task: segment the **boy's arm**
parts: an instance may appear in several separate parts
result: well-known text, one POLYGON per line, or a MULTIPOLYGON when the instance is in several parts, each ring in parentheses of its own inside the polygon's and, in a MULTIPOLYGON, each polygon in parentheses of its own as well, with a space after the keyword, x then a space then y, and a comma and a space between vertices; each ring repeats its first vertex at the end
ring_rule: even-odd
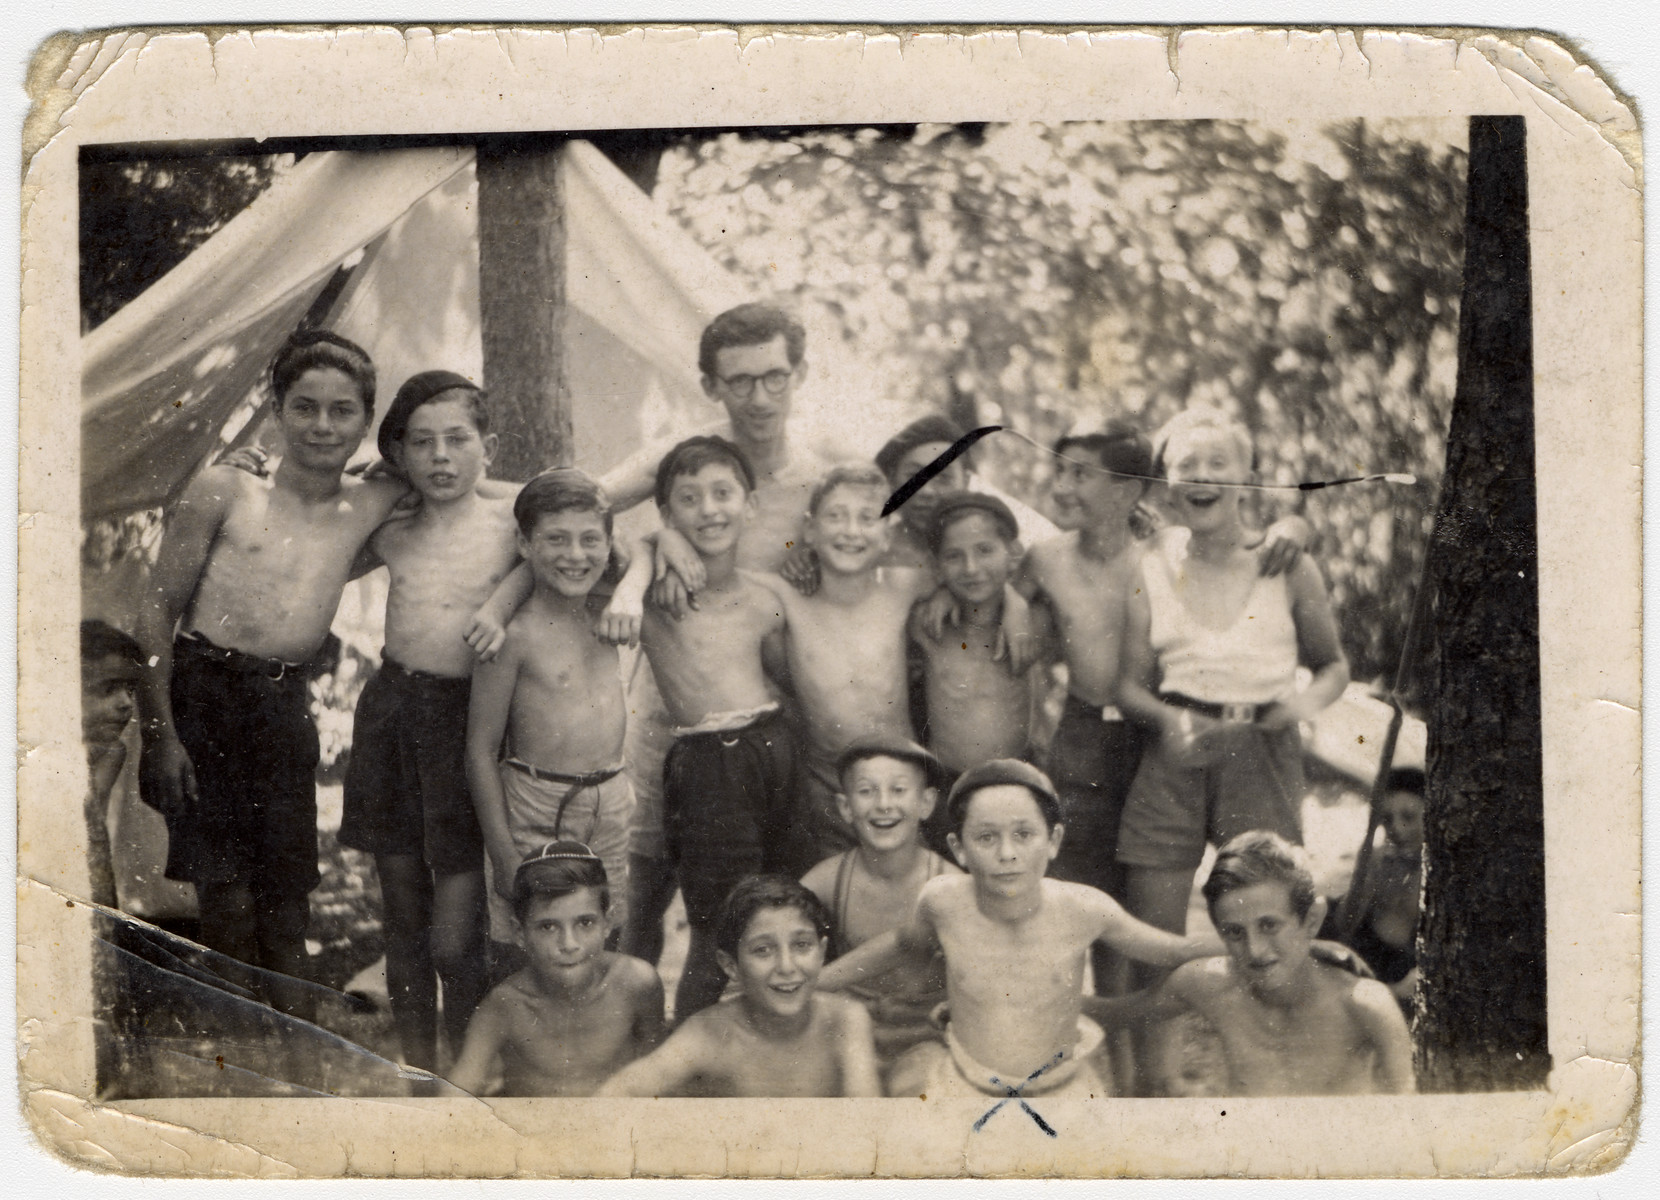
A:
POLYGON ((1395 1094, 1410 1094, 1416 1091, 1415 1074, 1413 1069, 1411 1035, 1396 999, 1386 986, 1375 980, 1360 980, 1355 983, 1351 1001, 1356 1018, 1376 1051, 1374 1074, 1380 1092, 1395 1094))
POLYGON ((817 986, 822 990, 835 991, 854 985, 868 974, 880 974, 908 961, 929 959, 940 948, 928 904, 928 885, 926 885, 909 920, 900 926, 868 940, 825 967, 819 977, 817 986))
POLYGON ((1120 996, 1084 996, 1082 1012, 1108 1032, 1130 1026, 1142 1026, 1171 1019, 1186 1011, 1188 1006, 1180 992, 1172 986, 1174 975, 1158 985, 1120 996))
POLYGON ((175 813, 197 797, 193 766, 176 733, 170 699, 173 641, 176 627, 195 590, 239 484, 234 468, 210 467, 190 483, 167 519, 156 563, 150 574, 150 587, 140 607, 135 631, 147 666, 137 695, 142 745, 140 768, 141 792, 147 802, 164 813, 175 813))
POLYGON ((623 1068, 597 1090, 596 1096, 637 1097, 649 1098, 673 1094, 698 1075, 705 1073, 712 1059, 710 1043, 705 1021, 701 1012, 690 1018, 657 1049, 623 1068))
POLYGON ((652 581, 653 567, 652 543, 655 535, 650 533, 633 544, 629 567, 617 585, 599 620, 597 631, 602 640, 612 645, 635 645, 639 642, 645 595, 652 581))
POLYGON ((1129 958, 1158 967, 1170 969, 1197 958, 1220 956, 1226 952, 1224 945, 1214 932, 1181 936, 1157 928, 1130 915, 1110 895, 1088 887, 1084 900, 1097 938, 1129 958))
POLYGON ((473 616, 464 638, 481 663, 491 661, 500 650, 505 640, 507 623, 532 593, 534 582, 528 563, 520 561, 501 581, 491 595, 473 616))
POLYGON ((479 665, 473 674, 466 737, 466 771, 469 787, 493 869, 495 891, 510 900, 519 858, 508 828, 505 797, 500 780, 498 761, 518 672, 518 654, 511 645, 504 656, 479 665))
POLYGON ((509 1025, 505 1008, 493 992, 477 1008, 469 1021, 462 1050, 448 1076, 450 1082, 463 1091, 476 1096, 487 1086, 491 1070, 507 1037, 509 1025))
POLYGON ((1349 668, 1341 647, 1338 629, 1324 582, 1316 565, 1304 555, 1286 576, 1298 639, 1300 661, 1315 673, 1308 688, 1273 704, 1257 723, 1267 729, 1281 728, 1314 718, 1341 695, 1349 683, 1349 668))
POLYGON ((840 1015, 838 1054, 841 1078, 841 1097, 878 1097, 882 1095, 871 1019, 863 1004, 847 999, 840 1015))

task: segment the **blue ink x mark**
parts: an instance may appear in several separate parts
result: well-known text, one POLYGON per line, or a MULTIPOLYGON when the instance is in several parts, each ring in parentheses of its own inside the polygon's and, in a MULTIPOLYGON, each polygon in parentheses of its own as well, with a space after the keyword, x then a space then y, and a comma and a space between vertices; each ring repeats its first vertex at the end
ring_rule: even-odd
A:
POLYGON ((881 516, 886 517, 897 510, 979 440, 990 434, 1002 430, 1000 426, 986 426, 969 431, 898 487, 891 495, 882 509, 881 516))
POLYGON ((1054 1057, 1034 1071, 1020 1085, 1010 1086, 995 1076, 990 1077, 993 1085, 1003 1087, 1007 1094, 1006 1098, 999 1101, 980 1118, 976 1121, 972 1128, 976 1132, 980 1131, 991 1118, 1012 1099, 1016 1101, 1021 1109, 1031 1118, 1042 1131, 1054 1139, 1059 1134, 1028 1104, 1021 1094, 1024 1088, 1047 1071, 1058 1065, 1064 1056, 1064 1051, 1057 1051, 1054 1057))

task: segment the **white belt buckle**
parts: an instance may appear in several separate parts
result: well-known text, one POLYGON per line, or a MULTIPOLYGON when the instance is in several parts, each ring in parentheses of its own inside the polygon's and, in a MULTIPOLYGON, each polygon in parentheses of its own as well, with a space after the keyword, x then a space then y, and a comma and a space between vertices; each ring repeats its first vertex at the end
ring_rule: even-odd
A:
POLYGON ((1221 705, 1222 712, 1221 719, 1225 724, 1251 724, 1255 721, 1257 706, 1253 704, 1225 704, 1221 705))
POLYGON ((1119 708, 1113 705, 1104 705, 1101 709, 1101 721, 1104 723, 1123 722, 1125 718, 1119 708))

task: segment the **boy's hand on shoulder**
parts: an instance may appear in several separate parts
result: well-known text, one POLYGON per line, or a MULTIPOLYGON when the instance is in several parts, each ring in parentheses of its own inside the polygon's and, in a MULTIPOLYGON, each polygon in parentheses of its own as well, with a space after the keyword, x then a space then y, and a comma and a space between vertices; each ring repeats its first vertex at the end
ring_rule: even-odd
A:
POLYGON ((486 610, 481 609, 473 615, 464 635, 465 641, 472 649, 478 661, 482 663, 492 661, 501 650, 506 641, 507 633, 505 626, 486 610))
POLYGON ((1139 540, 1145 540, 1155 535, 1168 524, 1164 516, 1155 504, 1144 498, 1135 505, 1129 516, 1129 526, 1133 537, 1139 540))
POLYGON ((269 478, 269 456, 264 449, 253 445, 246 445, 226 451, 216 459, 214 465, 228 467, 245 472, 259 478, 269 478))
POLYGON ((634 646, 638 644, 643 616, 643 606, 638 598, 618 591, 600 615, 595 632, 602 642, 615 646, 634 646))
POLYGON ((661 581, 669 574, 677 575, 685 585, 688 592, 694 594, 704 588, 707 582, 707 571, 701 558, 685 538, 672 528, 665 527, 658 531, 656 542, 656 559, 654 569, 654 579, 661 581))
POLYGON ((1011 675, 1019 677, 1032 665, 1037 655, 1037 640, 1034 621, 1028 602, 1013 585, 1004 586, 1004 608, 993 651, 993 661, 1006 661, 1011 675))
POLYGON ((1259 560, 1259 574, 1265 577, 1277 576, 1292 568, 1300 556, 1310 550, 1313 539, 1312 530, 1307 521, 1293 514, 1274 522, 1264 533, 1259 560))
POLYGON ((816 594, 821 582, 818 557, 811 547, 798 545, 788 551, 778 569, 778 574, 792 587, 804 596, 816 594))
POLYGON ((697 599, 679 576, 671 572, 658 579, 652 584, 649 595, 652 604, 676 620, 682 619, 689 613, 698 609, 697 599))
POLYGON ((1362 979, 1371 980, 1377 978, 1367 963, 1351 948, 1339 942, 1323 939, 1315 939, 1310 946, 1311 957, 1317 962, 1343 970, 1362 979))
POLYGON ((922 630, 931 641, 938 642, 943 640, 946 625, 958 623, 961 615, 960 608, 955 598, 948 589, 941 587, 917 604, 915 611, 922 630))

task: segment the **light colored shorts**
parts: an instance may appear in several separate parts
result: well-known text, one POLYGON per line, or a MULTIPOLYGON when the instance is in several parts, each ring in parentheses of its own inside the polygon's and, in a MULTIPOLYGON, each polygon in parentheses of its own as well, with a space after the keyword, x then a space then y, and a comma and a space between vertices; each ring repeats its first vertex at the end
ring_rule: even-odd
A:
MULTIPOLYGON (((506 805, 508 823, 515 847, 523 858, 535 854, 548 842, 569 838, 583 842, 602 860, 609 880, 609 921, 614 928, 623 928, 627 918, 629 866, 629 826, 636 800, 627 773, 620 773, 596 785, 572 788, 572 784, 536 778, 504 762, 499 769, 506 805)), ((497 893, 493 877, 487 880, 492 940, 519 945, 512 905, 497 893)))
POLYGON ((943 1039, 918 1044, 898 1061, 890 1074, 890 1095, 911 1094, 957 1098, 981 1096, 1007 1099, 1012 1088, 1019 1097, 1106 1098, 1114 1095, 1111 1072, 1104 1050, 1104 1032, 1091 1018, 1080 1015, 1078 1022, 1079 1038, 1070 1057, 1026 1080, 1009 1079, 970 1056, 947 1025, 943 1039))

